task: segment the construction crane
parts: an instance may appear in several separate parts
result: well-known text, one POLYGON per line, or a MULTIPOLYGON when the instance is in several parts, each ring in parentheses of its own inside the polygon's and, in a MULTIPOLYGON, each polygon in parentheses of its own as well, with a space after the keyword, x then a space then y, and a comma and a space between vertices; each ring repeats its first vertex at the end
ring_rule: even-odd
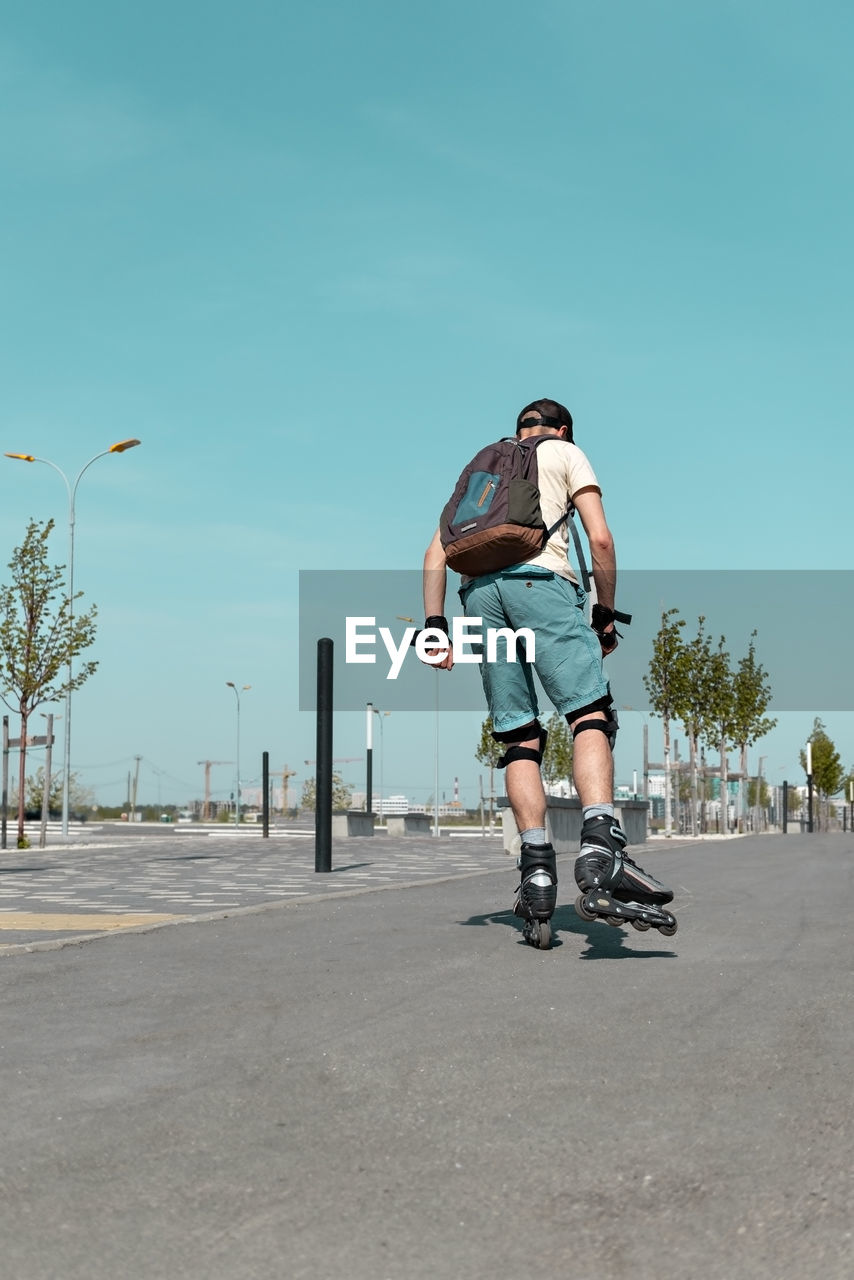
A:
POLYGON ((206 822, 210 820, 210 771, 212 766, 223 766, 232 764, 234 762, 229 762, 205 760, 196 763, 205 768, 205 795, 202 816, 202 820, 206 822))
POLYGON ((285 764, 282 773, 282 811, 286 816, 289 808, 289 778, 296 776, 296 771, 290 770, 287 764, 285 764))

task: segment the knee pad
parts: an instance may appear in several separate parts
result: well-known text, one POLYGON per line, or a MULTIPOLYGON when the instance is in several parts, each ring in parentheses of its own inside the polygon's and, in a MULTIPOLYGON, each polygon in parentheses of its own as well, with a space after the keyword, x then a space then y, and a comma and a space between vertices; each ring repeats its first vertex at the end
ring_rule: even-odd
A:
POLYGON ((580 732, 587 730, 595 730, 604 733, 608 740, 611 751, 613 752, 619 725, 617 714, 610 696, 606 696, 596 701, 566 715, 567 720, 596 711, 601 711, 605 713, 605 719, 592 718, 580 720, 572 731, 573 742, 580 732))
POLYGON ((499 769, 505 768, 508 764, 518 760, 531 760, 541 766, 548 734, 539 721, 534 722, 516 729, 502 732, 493 731, 492 736, 497 742, 510 745, 496 764, 499 769), (539 739, 539 749, 519 746, 521 742, 529 740, 536 735, 539 739))

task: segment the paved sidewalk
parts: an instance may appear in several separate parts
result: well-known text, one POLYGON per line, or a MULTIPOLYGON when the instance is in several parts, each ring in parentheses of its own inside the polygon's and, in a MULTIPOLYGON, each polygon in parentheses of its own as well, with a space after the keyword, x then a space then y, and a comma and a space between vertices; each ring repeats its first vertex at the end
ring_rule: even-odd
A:
MULTIPOLYGON (((383 833, 333 841, 332 873, 315 873, 315 844, 313 831, 262 836, 260 831, 169 827, 141 833, 126 829, 89 831, 75 843, 38 850, 7 850, 0 854, 0 954, 22 949, 42 949, 118 931, 136 930, 260 909, 269 904, 411 885, 506 870, 508 903, 515 885, 513 860, 505 854, 500 833, 483 836, 480 832, 429 837, 394 837, 383 833)), ((641 862, 652 846, 633 846, 633 853, 641 862)), ((685 840, 668 842, 667 848, 685 844, 685 840)))
POLYGON ((386 835, 333 841, 332 872, 316 874, 314 831, 272 834, 265 840, 259 831, 171 827, 142 833, 124 829, 91 830, 73 843, 40 850, 7 850, 0 854, 0 953, 58 945, 116 931, 136 930, 260 909, 266 905, 470 875, 511 867, 498 834, 394 839, 386 835))

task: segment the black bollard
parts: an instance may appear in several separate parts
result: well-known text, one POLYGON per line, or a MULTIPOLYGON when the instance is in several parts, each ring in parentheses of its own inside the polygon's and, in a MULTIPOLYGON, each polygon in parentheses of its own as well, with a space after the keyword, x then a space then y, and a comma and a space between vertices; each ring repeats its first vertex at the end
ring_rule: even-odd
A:
POLYGON ((269 752, 265 750, 262 754, 262 834, 264 838, 269 838, 269 833, 270 797, 269 790, 269 752))
POLYGON ((2 816, 0 816, 0 848, 5 850, 7 846, 8 794, 9 731, 9 716, 3 716, 2 721, 2 816))
POLYGON ((785 779, 782 784, 782 833, 787 835, 788 815, 788 783, 785 779))
POLYGON ((315 873, 330 873, 332 868, 332 730, 333 708, 333 641, 329 638, 322 638, 317 643, 317 725, 315 806, 316 822, 315 873))

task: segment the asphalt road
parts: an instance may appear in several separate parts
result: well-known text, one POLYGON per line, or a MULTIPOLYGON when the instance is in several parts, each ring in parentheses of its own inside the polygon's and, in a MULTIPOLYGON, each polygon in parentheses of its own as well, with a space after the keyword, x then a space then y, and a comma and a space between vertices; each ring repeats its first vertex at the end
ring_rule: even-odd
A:
POLYGON ((755 838, 644 851, 643 863, 675 887, 679 932, 673 939, 582 922, 574 913, 570 862, 562 859, 556 947, 544 954, 525 946, 508 908, 515 877, 508 868, 410 887, 288 901, 255 913, 118 935, 57 950, 9 953, 0 958, 3 1130, 0 1162, 2 1274, 10 1280, 197 1280, 431 1280, 553 1275, 573 1280, 767 1280, 846 1280, 854 1273, 852 915, 854 841, 849 834, 755 838))

